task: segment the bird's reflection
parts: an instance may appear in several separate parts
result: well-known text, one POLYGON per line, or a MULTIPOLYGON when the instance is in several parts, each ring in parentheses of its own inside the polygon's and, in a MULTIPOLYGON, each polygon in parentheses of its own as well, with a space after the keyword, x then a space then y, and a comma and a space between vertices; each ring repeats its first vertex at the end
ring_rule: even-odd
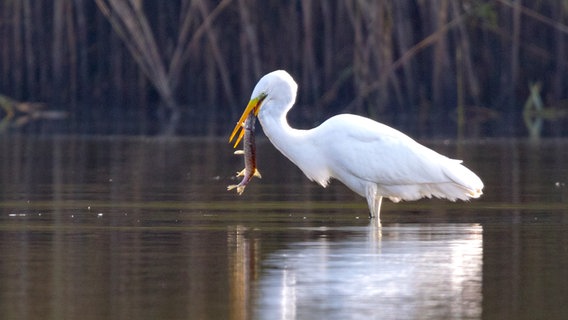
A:
POLYGON ((264 260, 260 277, 252 289, 255 299, 252 311, 257 318, 273 318, 276 313, 281 319, 298 318, 313 318, 331 313, 340 317, 355 318, 373 315, 432 318, 467 318, 481 316, 482 244, 482 226, 477 224, 447 224, 425 225, 418 224, 381 226, 371 221, 367 227, 326 228, 326 236, 289 243, 286 248, 269 254, 264 260))
POLYGON ((380 244, 380 241, 382 237, 382 225, 380 217, 377 217, 370 220, 368 228, 369 242, 372 243, 376 243, 380 244))

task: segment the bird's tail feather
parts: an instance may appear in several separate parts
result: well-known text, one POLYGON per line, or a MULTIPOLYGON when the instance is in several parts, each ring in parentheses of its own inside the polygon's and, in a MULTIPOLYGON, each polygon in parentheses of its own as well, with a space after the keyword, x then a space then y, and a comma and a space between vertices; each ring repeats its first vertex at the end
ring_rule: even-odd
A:
POLYGON ((472 198, 477 198, 482 195, 483 183, 477 175, 467 168, 459 163, 461 161, 452 160, 452 164, 443 168, 448 181, 442 182, 426 183, 406 185, 400 185, 380 186, 379 192, 390 199, 391 201, 396 202, 403 200, 411 201, 426 197, 431 198, 433 197, 447 199, 451 201, 462 200, 468 200, 472 198))
MULTIPOLYGON (((444 168, 444 172, 449 179, 454 182, 457 188, 462 190, 467 198, 478 198, 483 194, 482 189, 484 188, 484 184, 478 176, 458 161, 454 161, 454 165, 448 166, 444 168)), ((461 199, 460 197, 457 198, 461 199)))

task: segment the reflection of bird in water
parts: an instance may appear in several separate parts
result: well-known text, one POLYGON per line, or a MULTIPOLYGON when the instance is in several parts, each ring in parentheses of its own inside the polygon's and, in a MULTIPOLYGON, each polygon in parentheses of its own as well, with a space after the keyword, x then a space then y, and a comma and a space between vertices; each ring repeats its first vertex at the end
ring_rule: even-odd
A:
POLYGON ((448 158, 424 146, 397 130, 364 117, 348 114, 343 114, 332 117, 317 127, 309 130, 299 130, 290 127, 286 119, 287 112, 291 109, 295 101, 297 90, 297 84, 287 72, 280 70, 269 73, 261 78, 254 89, 250 101, 237 125, 239 127, 251 112, 258 116, 264 132, 275 147, 302 170, 307 177, 325 187, 331 178, 339 180, 352 190, 367 199, 371 217, 379 218, 382 198, 386 197, 395 202, 402 200, 415 200, 425 197, 445 198, 453 201, 479 197, 482 193, 483 183, 477 175, 461 164, 461 161, 448 158))

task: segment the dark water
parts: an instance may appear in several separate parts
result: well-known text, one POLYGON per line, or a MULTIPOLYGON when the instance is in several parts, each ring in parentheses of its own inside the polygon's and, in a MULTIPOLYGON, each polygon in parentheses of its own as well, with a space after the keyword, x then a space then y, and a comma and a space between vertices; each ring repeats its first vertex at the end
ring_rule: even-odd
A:
POLYGON ((529 142, 510 140, 428 144, 444 154, 460 158, 482 177, 486 185, 484 198, 466 204, 433 200, 383 205, 381 229, 367 219, 366 202, 336 182, 325 190, 307 180, 299 171, 264 141, 259 141, 259 166, 264 178, 252 182, 241 197, 225 190, 234 171, 242 169, 242 159, 232 155, 232 150, 225 140, 209 140, 134 138, 84 138, 78 137, 32 138, 20 136, 0 136, 0 313, 3 319, 465 319, 568 319, 568 140, 529 142))

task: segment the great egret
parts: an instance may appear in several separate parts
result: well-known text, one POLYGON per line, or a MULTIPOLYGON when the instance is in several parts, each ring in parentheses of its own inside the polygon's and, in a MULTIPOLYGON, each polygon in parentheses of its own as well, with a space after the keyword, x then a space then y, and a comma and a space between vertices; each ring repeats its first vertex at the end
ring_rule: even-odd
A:
MULTIPOLYGON (((252 92, 251 99, 234 129, 230 141, 241 128, 246 118, 252 112, 257 116, 266 135, 276 148, 304 172, 308 178, 324 187, 328 185, 330 179, 334 178, 340 181, 353 191, 366 198, 369 207, 370 217, 380 218, 380 209, 383 196, 396 203, 402 200, 415 200, 425 197, 445 198, 453 201, 480 197, 484 186, 479 177, 470 170, 461 164, 461 160, 450 159, 418 143, 398 130, 364 117, 350 114, 342 114, 332 117, 317 127, 309 130, 292 129, 287 122, 286 115, 295 102, 298 85, 286 71, 278 70, 267 74, 260 79, 252 92)), ((234 146, 238 144, 243 135, 241 131, 234 146)))

